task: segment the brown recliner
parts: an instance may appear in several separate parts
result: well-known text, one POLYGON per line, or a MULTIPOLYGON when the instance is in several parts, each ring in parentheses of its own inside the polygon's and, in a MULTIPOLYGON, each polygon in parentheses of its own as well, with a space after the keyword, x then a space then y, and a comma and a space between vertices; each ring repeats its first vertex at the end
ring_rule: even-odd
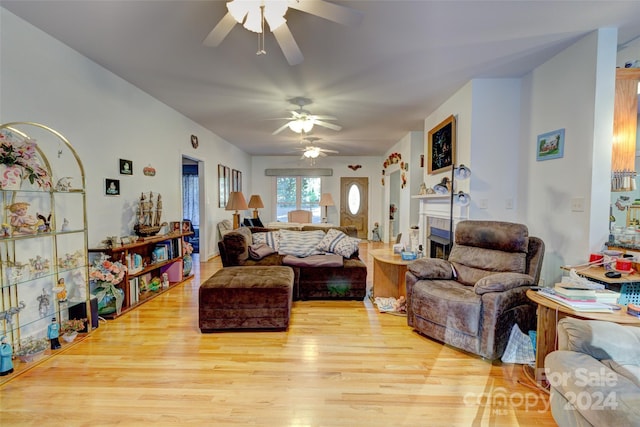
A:
POLYGON ((529 237, 526 225, 496 221, 469 221, 460 221, 455 230, 455 242, 448 260, 425 258, 419 259, 409 264, 406 279, 408 324, 420 333, 447 344, 492 360, 502 357, 512 328, 516 322, 524 332, 535 328, 535 305, 526 296, 526 290, 538 283, 544 252, 544 243, 540 238, 529 237))

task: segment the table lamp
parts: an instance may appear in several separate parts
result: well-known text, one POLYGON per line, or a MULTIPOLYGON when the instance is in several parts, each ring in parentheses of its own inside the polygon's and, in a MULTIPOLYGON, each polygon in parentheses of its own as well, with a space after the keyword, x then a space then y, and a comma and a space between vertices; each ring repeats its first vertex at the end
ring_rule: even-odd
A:
POLYGON ((247 204, 242 192, 231 192, 229 195, 229 200, 224 210, 234 210, 235 212, 233 215, 233 229, 239 228, 240 224, 240 217, 239 210, 247 210, 248 208, 247 204))
POLYGON ((322 193, 321 198, 319 202, 319 205, 324 207, 325 211, 324 210, 324 215, 322 220, 323 224, 327 222, 328 210, 328 206, 334 206, 334 202, 330 193, 322 193))
POLYGON ((260 208, 264 208, 264 204, 259 195, 251 195, 249 200, 248 207, 254 209, 253 214, 253 218, 257 218, 259 217, 258 213, 258 209, 260 208))

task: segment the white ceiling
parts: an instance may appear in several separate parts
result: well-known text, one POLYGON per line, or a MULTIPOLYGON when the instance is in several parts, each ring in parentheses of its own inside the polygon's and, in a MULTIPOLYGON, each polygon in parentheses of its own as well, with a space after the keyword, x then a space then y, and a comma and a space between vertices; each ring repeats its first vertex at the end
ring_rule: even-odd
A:
POLYGON ((288 129, 275 136, 270 134, 286 121, 271 119, 287 117, 292 106, 286 100, 301 95, 314 100, 307 108, 313 114, 335 116, 343 129, 337 132, 315 126, 313 133, 324 148, 340 150, 340 155, 381 155, 411 130, 422 130, 424 118, 470 79, 478 77, 520 77, 594 29, 602 27, 618 27, 621 46, 640 37, 640 1, 426 1, 380 0, 332 1, 365 13, 360 25, 348 27, 292 9, 287 12, 288 25, 305 58, 298 66, 289 66, 271 33, 266 38, 267 55, 257 56, 257 35, 237 25, 218 48, 204 47, 201 43, 226 12, 225 1, 102 1, 88 0, 0 1, 0 5, 29 22, 252 155, 292 154, 300 138, 288 129))

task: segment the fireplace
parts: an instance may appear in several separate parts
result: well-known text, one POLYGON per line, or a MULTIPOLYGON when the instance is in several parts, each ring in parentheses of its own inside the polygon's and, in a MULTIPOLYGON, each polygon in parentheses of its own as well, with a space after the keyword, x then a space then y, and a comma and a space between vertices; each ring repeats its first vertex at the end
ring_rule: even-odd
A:
POLYGON ((449 255, 451 249, 451 245, 450 236, 449 230, 435 227, 430 227, 430 233, 428 236, 430 257, 433 258, 447 259, 449 255))

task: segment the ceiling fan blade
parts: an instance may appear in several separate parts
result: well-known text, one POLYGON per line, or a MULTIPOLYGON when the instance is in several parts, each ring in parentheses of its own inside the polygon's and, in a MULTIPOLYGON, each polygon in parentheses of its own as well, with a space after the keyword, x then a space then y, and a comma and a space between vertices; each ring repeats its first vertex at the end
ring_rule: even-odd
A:
POLYGON ((285 23, 274 30, 273 33, 287 60, 290 65, 297 65, 303 62, 304 58, 289 28, 285 23))
POLYGON ((282 126, 272 133, 272 135, 276 135, 278 134, 287 128, 289 123, 288 122, 282 126))
POLYGON ((332 116, 316 115, 312 115, 312 118, 316 119, 325 120, 337 120, 337 118, 332 116))
POLYGON ((345 25, 352 26, 359 25, 363 18, 364 13, 360 11, 342 6, 322 0, 300 0, 296 1, 288 1, 288 7, 305 12, 331 21, 345 25))
POLYGON ((339 152, 335 150, 325 149, 321 149, 321 152, 332 153, 338 154, 339 152))
POLYGON ((341 126, 326 122, 318 120, 314 120, 314 124, 328 128, 336 131, 340 131, 342 128, 341 126))
POLYGON ((235 26, 236 22, 232 15, 228 12, 218 23, 204 40, 203 43, 206 46, 213 47, 217 47, 233 28, 235 26))

